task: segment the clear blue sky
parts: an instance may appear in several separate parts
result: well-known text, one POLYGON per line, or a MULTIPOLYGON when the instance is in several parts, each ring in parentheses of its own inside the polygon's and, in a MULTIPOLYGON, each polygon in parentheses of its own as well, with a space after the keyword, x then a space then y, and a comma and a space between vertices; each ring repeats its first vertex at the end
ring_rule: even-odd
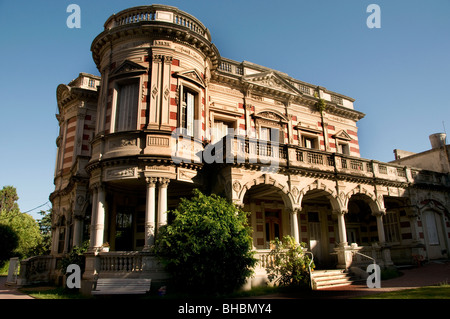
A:
MULTIPOLYGON (((244 0, 199 0, 167 1, 159 0, 160 4, 173 5, 195 16, 209 28, 214 42, 222 56, 239 61, 246 60, 287 73, 293 77, 355 98, 355 108, 367 115, 358 123, 361 157, 386 161, 393 160, 393 148, 419 152, 430 149, 429 134, 443 131, 443 120, 450 131, 450 0, 413 1, 343 0, 288 1, 244 0), (372 2, 381 7, 381 29, 369 29, 365 23, 369 14, 365 11, 372 2)), ((90 43, 103 29, 103 24, 110 15, 128 7, 151 4, 144 1, 61 0, 45 1, 0 0, 0 151, 0 187, 13 184, 18 190, 20 210, 24 212, 46 203, 52 191, 58 129, 56 95, 56 86, 61 83, 67 84, 81 72, 98 74, 90 52, 90 43), (81 29, 70 29, 66 26, 67 6, 73 2, 81 7, 81 29)), ((29 213, 38 219, 37 209, 29 213)), ((41 208, 47 209, 51 206, 47 204, 41 208)))

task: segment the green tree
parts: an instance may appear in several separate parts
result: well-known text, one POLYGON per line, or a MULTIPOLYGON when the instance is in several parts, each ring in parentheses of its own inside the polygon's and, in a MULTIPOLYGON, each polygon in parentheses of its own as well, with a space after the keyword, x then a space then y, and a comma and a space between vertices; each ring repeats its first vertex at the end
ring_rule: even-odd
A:
POLYGON ((9 226, 0 224, 0 269, 4 265, 5 261, 14 256, 14 250, 17 248, 19 239, 15 231, 9 226))
POLYGON ((19 198, 17 194, 16 188, 12 186, 4 186, 2 190, 0 190, 0 211, 18 211, 19 209, 17 202, 19 198))
POLYGON ((40 215, 44 216, 43 217, 37 221, 39 226, 40 231, 42 238, 41 244, 37 248, 38 254, 41 255, 49 254, 50 253, 51 243, 52 237, 51 239, 52 215, 52 210, 50 209, 47 211, 40 211, 40 215))
POLYGON ((309 267, 314 268, 314 263, 311 263, 311 258, 305 252, 306 243, 297 243, 292 236, 285 236, 282 241, 277 238, 271 242, 272 248, 269 254, 269 257, 273 262, 269 264, 266 268, 269 280, 281 286, 302 286, 306 287, 310 282, 309 267))
POLYGON ((174 219, 172 223, 161 228, 157 237, 154 250, 157 256, 161 258, 178 289, 191 292, 214 293, 223 293, 230 292, 242 286, 247 278, 251 276, 257 260, 253 257, 251 231, 247 223, 247 214, 223 198, 216 195, 207 196, 194 189, 192 199, 182 199, 178 207, 172 212, 174 219))
POLYGON ((32 216, 25 213, 20 212, 17 202, 18 198, 16 190, 13 186, 5 186, 0 192, 0 203, 1 207, 0 214, 0 224, 10 227, 18 237, 18 244, 16 248, 13 252, 13 255, 22 258, 26 258, 36 254, 38 248, 42 241, 42 237, 37 223, 32 216))

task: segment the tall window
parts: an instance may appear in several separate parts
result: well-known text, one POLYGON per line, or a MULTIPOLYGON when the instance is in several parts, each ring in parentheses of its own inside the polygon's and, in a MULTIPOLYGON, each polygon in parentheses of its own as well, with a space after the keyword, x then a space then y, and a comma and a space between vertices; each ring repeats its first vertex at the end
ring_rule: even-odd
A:
POLYGON ((117 92, 116 112, 115 125, 115 132, 134 130, 138 129, 137 128, 138 100, 139 102, 139 85, 137 81, 129 82, 119 85, 117 92))
POLYGON ((398 212, 394 210, 395 211, 387 211, 385 216, 383 217, 383 221, 385 233, 386 241, 389 242, 400 242, 398 214, 398 212))
POLYGON ((344 143, 338 143, 337 146, 337 152, 341 154, 348 155, 350 154, 349 149, 349 145, 344 143))
POLYGON ((262 127, 260 127, 260 139, 262 140, 275 142, 279 142, 280 140, 280 130, 276 128, 262 127))
POLYGON ((428 241, 430 245, 439 245, 439 239, 438 232, 436 224, 435 213, 432 211, 427 211, 422 215, 425 217, 425 221, 427 230, 428 237, 428 241))
POLYGON ((233 123, 229 122, 227 122, 220 120, 218 120, 214 122, 213 132, 213 142, 217 142, 228 134, 228 130, 233 128, 234 127, 233 123))
POLYGON ((307 136, 302 136, 303 147, 311 149, 316 149, 317 147, 317 139, 313 137, 307 136))
POLYGON ((195 94, 192 92, 185 89, 183 93, 183 100, 181 104, 180 121, 181 128, 183 129, 183 133, 189 136, 194 136, 194 118, 195 98, 195 94))

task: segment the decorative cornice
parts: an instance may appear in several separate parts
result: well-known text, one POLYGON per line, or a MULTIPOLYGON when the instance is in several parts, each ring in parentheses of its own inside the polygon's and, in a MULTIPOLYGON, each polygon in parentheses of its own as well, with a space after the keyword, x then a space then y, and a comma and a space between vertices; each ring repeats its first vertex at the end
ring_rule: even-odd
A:
POLYGON ((92 55, 98 69, 100 69, 100 60, 103 50, 110 48, 111 43, 113 44, 123 38, 130 38, 131 36, 135 38, 144 38, 150 45, 154 39, 168 40, 185 45, 201 52, 204 56, 208 57, 212 64, 212 70, 218 67, 220 59, 220 54, 215 45, 202 36, 191 30, 183 26, 160 21, 147 21, 142 23, 128 24, 110 29, 104 31, 97 36, 92 43, 91 47, 92 55))

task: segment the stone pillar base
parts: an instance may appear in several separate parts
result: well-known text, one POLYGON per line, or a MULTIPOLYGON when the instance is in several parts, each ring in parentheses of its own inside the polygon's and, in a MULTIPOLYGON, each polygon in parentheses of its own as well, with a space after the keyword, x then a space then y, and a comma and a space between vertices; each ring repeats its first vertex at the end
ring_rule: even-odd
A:
POLYGON ((351 267, 353 260, 353 252, 361 250, 362 248, 355 245, 349 246, 347 242, 343 243, 340 243, 338 247, 334 248, 335 253, 336 251, 338 262, 336 266, 339 269, 346 269, 346 270, 351 267))

